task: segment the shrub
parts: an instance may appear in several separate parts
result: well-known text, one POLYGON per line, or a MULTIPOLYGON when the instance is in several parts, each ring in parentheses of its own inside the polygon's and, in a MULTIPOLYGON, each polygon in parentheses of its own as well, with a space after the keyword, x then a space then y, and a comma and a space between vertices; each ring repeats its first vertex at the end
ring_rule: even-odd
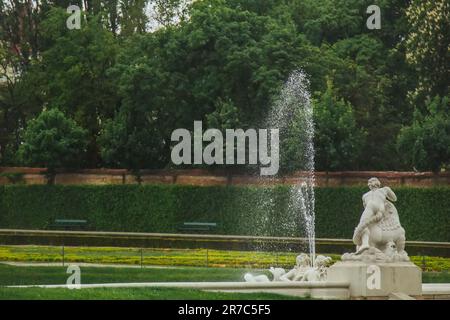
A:
POLYGON ((426 112, 422 112, 418 109, 415 110, 413 123, 409 126, 403 127, 398 136, 397 145, 399 152, 402 156, 405 163, 409 168, 416 168, 420 170, 432 170, 436 172, 450 165, 450 99, 446 97, 441 98, 437 95, 433 100, 429 101, 426 106, 426 112))
MULTIPOLYGON (((110 185, 106 186, 18 185, 10 185, 0 188, 0 228, 37 229, 45 229, 55 218, 87 219, 91 229, 101 231, 158 232, 177 232, 177 228, 182 222, 193 221, 214 222, 218 223, 217 233, 234 235, 305 236, 301 226, 301 217, 288 211, 289 188, 285 186, 267 187, 234 186, 226 187, 202 187, 171 185, 110 185)), ((416 188, 394 188, 399 200, 396 204, 402 224, 406 230, 408 240, 437 241, 450 241, 450 187, 420 189, 416 188)), ((366 189, 361 187, 316 188, 316 236, 331 238, 351 238, 354 228, 357 224, 363 208, 361 198, 366 189)))
POLYGON ((56 168, 67 167, 75 167, 81 164, 86 150, 87 141, 86 139, 87 131, 80 127, 71 119, 66 117, 64 113, 55 108, 47 110, 44 110, 36 119, 30 120, 24 134, 24 140, 18 151, 18 157, 22 163, 26 165, 48 167, 50 172, 56 168))

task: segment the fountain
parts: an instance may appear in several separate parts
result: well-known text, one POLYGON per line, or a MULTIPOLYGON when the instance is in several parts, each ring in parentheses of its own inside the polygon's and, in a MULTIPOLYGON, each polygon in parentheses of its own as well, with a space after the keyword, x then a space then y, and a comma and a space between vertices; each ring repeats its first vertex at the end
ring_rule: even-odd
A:
POLYGON ((281 139, 286 140, 295 146, 295 150, 289 153, 283 149, 292 149, 290 148, 281 146, 282 156, 291 157, 296 166, 295 170, 301 171, 301 176, 300 180, 290 187, 290 193, 288 211, 289 218, 297 219, 302 223, 305 231, 308 242, 310 261, 310 265, 314 267, 315 253, 315 211, 314 206, 315 202, 314 191, 315 178, 314 177, 314 158, 315 154, 314 147, 314 131, 313 112, 309 90, 309 82, 306 75, 303 71, 299 70, 292 73, 284 85, 280 94, 269 114, 267 123, 268 127, 274 127, 279 129, 281 139))
MULTIPOLYGON (((354 230, 353 241, 356 246, 356 252, 343 254, 341 260, 328 268, 331 258, 319 255, 315 257, 315 262, 311 261, 312 255, 303 253, 297 257, 295 267, 287 273, 281 268, 269 268, 274 277, 272 283, 302 283, 310 286, 299 285, 298 288, 323 289, 319 297, 348 298, 368 297, 385 298, 394 293, 412 296, 422 296, 421 269, 411 262, 405 249, 405 231, 401 225, 398 213, 393 203, 398 199, 392 189, 386 186, 382 188, 380 181, 376 178, 370 178, 368 182, 369 191, 362 196, 364 208, 359 224, 354 230), (348 292, 347 296, 341 291, 333 295, 332 290, 339 290, 341 284, 346 284, 348 292)), ((246 273, 245 278, 246 282, 271 282, 267 276, 254 276, 246 273)))
MULTIPOLYGON (((292 159, 295 164, 295 169, 301 173, 299 179, 289 189, 289 203, 285 223, 291 223, 294 227, 299 221, 304 229, 308 243, 309 254, 303 253, 296 258, 296 266, 287 273, 282 268, 270 268, 275 281, 317 281, 326 279, 325 265, 330 262, 331 258, 319 256, 316 261, 315 238, 315 207, 314 186, 315 182, 314 175, 314 131, 313 112, 309 90, 309 82, 304 72, 299 70, 292 73, 284 85, 280 94, 269 114, 266 127, 279 129, 283 154, 292 159), (295 150, 287 155, 284 149, 290 150, 291 148, 283 148, 283 140, 295 145, 295 150)), ((248 282, 269 282, 268 278, 262 275, 256 276, 247 273, 244 278, 248 282)))
MULTIPOLYGON (((301 179, 290 188, 289 211, 289 219, 301 219, 307 236, 309 252, 297 256, 296 265, 288 272, 281 268, 270 267, 274 282, 312 282, 345 283, 349 285, 350 295, 356 297, 380 296, 385 297, 392 292, 400 292, 413 295, 421 295, 421 270, 410 261, 405 249, 405 232, 400 223, 398 213, 393 203, 397 200, 395 193, 388 187, 382 187, 378 178, 370 178, 368 184, 370 191, 363 195, 364 210, 359 223, 354 232, 353 241, 356 246, 356 252, 343 254, 341 261, 328 268, 331 258, 320 255, 316 257, 315 242, 314 179, 314 133, 313 112, 308 88, 309 84, 303 71, 296 71, 288 79, 268 118, 268 127, 279 128, 280 137, 292 137, 298 147, 294 155, 297 164, 302 173, 301 179), (368 273, 374 277, 370 279, 373 283, 369 284, 368 273)), ((247 274, 243 277, 246 282, 271 282, 267 276, 247 274)))

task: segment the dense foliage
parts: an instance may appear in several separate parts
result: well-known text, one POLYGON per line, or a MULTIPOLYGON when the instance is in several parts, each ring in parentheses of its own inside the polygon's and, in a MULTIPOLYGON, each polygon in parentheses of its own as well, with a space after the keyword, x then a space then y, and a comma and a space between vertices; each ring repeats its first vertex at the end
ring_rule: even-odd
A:
POLYGON ((430 168, 437 170, 445 165, 445 159, 450 159, 450 106, 448 97, 440 99, 438 96, 426 104, 426 110, 422 112, 418 109, 415 110, 413 122, 410 126, 407 126, 402 129, 398 137, 398 147, 406 163, 410 165, 416 165, 419 170, 430 168))
POLYGON ((59 167, 65 167, 67 168, 79 166, 86 151, 86 142, 87 134, 85 129, 79 127, 73 120, 65 118, 65 114, 55 108, 49 110, 45 110, 35 119, 30 121, 28 126, 24 134, 24 141, 20 146, 18 152, 18 156, 22 164, 26 165, 47 167, 51 171, 59 167))
MULTIPOLYGON (((375 1, 363 0, 142 0, 133 1, 91 0, 79 1, 47 0, 39 1, 9 0, 0 2, 0 165, 15 165, 20 163, 17 151, 25 139, 24 130, 49 106, 56 106, 88 132, 87 152, 78 164, 88 167, 164 168, 170 165, 171 132, 177 128, 192 128, 193 120, 202 120, 210 127, 256 128, 260 126, 283 83, 293 70, 302 69, 309 75, 315 106, 317 170, 410 170, 414 168, 438 170, 449 166, 448 152, 422 150, 423 135, 409 132, 424 122, 413 115, 415 110, 426 114, 427 100, 441 99, 443 112, 449 114, 449 5, 447 0, 380 0, 374 2, 381 7, 381 30, 368 30, 366 8, 375 1), (81 29, 69 30, 66 25, 68 3, 82 6, 81 29)), ((441 144, 448 141, 449 131, 440 129, 439 135, 427 134, 427 144, 441 144)), ((431 116, 426 122, 427 127, 448 127, 448 117, 431 116)))
MULTIPOLYGON (((91 230, 108 231, 163 232, 176 232, 182 222, 218 222, 217 233, 222 234, 286 236, 305 236, 301 227, 301 218, 288 212, 289 189, 285 186, 270 188, 242 187, 195 187, 171 185, 66 186, 55 185, 51 186, 42 185, 30 186, 11 185, 0 187, 0 228, 23 229, 46 229, 57 219, 87 219, 91 230)), ((437 241, 450 241, 448 230, 449 220, 448 209, 450 205, 450 188, 395 188, 399 200, 396 204, 402 224, 407 231, 407 239, 412 240, 437 241)), ((358 187, 343 187, 339 188, 316 188, 316 236, 330 238, 351 238, 353 230, 351 226, 356 226, 363 210, 361 196, 365 189, 358 187)))

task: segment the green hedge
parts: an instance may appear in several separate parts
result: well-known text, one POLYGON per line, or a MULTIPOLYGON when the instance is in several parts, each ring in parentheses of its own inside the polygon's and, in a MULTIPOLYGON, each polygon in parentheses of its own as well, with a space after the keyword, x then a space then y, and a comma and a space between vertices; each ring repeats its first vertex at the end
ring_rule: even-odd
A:
MULTIPOLYGON (((40 185, 34 186, 11 185, 0 187, 0 228, 37 229, 46 229, 55 218, 77 219, 88 219, 91 230, 108 231, 152 232, 176 232, 180 223, 187 221, 217 222, 219 227, 216 233, 223 234, 287 236, 304 236, 301 226, 302 218, 288 210, 289 188, 285 186, 268 188, 246 187, 198 187, 167 185, 54 186, 40 185)), ((396 205, 409 240, 442 241, 450 242, 450 187, 440 188, 394 188, 399 200, 396 205)), ((350 238, 362 212, 361 196, 367 189, 358 187, 341 187, 337 188, 316 188, 316 237, 350 238)))

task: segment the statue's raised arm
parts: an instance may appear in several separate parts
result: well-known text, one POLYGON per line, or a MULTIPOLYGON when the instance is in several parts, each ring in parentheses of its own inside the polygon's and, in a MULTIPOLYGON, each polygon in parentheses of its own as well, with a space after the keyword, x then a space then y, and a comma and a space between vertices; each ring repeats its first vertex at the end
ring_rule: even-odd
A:
POLYGON ((395 194, 391 188, 386 186, 387 187, 383 187, 382 190, 384 190, 386 194, 386 198, 391 201, 393 202, 397 201, 397 198, 395 194))

